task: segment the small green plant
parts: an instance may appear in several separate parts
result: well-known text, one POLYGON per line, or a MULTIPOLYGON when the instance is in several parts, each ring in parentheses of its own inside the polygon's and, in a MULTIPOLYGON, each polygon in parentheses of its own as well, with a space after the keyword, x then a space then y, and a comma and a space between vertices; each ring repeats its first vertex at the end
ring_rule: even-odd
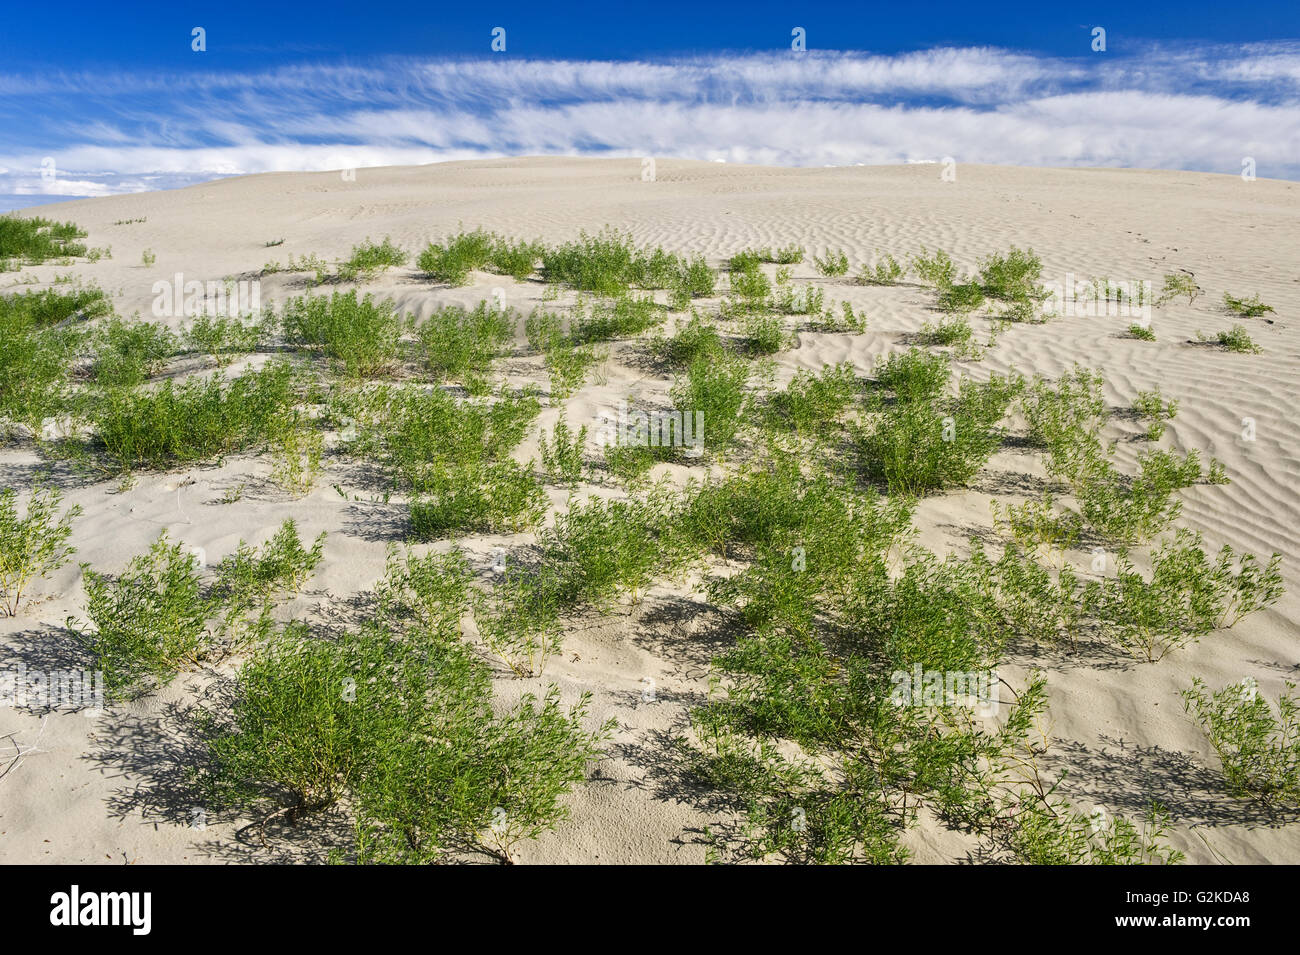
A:
POLYGON ((299 410, 295 408, 288 416, 287 420, 276 425, 271 436, 272 468, 271 479, 290 494, 299 497, 307 495, 314 488, 322 470, 323 435, 312 419, 299 410))
POLYGON ((897 284, 907 270, 890 253, 879 257, 874 266, 862 266, 857 280, 864 284, 886 286, 897 284))
POLYGON ((142 265, 146 267, 152 267, 156 262, 156 255, 150 250, 147 249, 142 252, 142 265))
POLYGON ((1135 324, 1128 325, 1127 331, 1128 335, 1135 339, 1151 342, 1157 340, 1155 333, 1149 325, 1135 324))
POLYGON ((544 250, 541 242, 514 241, 494 236, 485 267, 493 272, 510 276, 520 282, 525 281, 534 273, 537 262, 544 250))
POLYGON ((1042 266, 1040 260, 1031 249, 1021 250, 1013 245, 1006 255, 991 255, 980 263, 980 284, 985 295, 990 298, 1012 302, 1036 302, 1042 300, 1045 296, 1038 283, 1041 277, 1042 266))
POLYGON ((83 566, 87 602, 85 610, 91 630, 69 619, 69 628, 78 634, 95 658, 97 669, 103 671, 106 694, 113 699, 131 698, 172 681, 178 669, 207 659, 211 643, 206 624, 213 605, 202 593, 196 557, 179 542, 171 545, 164 531, 146 554, 133 558, 124 573, 114 578, 83 566))
POLYGON ((475 620, 480 636, 490 652, 504 662, 517 677, 541 676, 549 657, 561 651, 563 633, 559 620, 560 601, 559 582, 548 565, 538 569, 524 567, 507 560, 502 572, 503 579, 475 601, 475 620))
POLYGON ((783 323, 779 317, 760 313, 754 313, 744 316, 742 342, 747 351, 756 355, 771 355, 781 350, 787 344, 787 337, 783 323))
POLYGON ((16 489, 6 488, 0 492, 0 601, 9 617, 17 615, 18 606, 31 582, 45 578, 63 566, 76 550, 66 542, 71 534, 71 522, 82 513, 80 506, 75 505, 58 515, 62 497, 56 489, 37 487, 31 492, 22 517, 18 514, 16 489))
POLYGON ((714 323, 693 312, 689 321, 684 324, 679 324, 671 337, 657 336, 650 345, 657 360, 671 368, 684 368, 697 359, 713 357, 723 351, 722 340, 717 327, 714 323))
POLYGON ((609 341, 615 339, 635 336, 662 323, 665 318, 664 309, 650 296, 638 297, 625 294, 614 299, 597 301, 587 308, 580 305, 576 311, 570 334, 571 339, 578 344, 609 341))
POLYGON ((1162 291, 1156 303, 1160 304, 1186 294, 1189 307, 1201 291, 1190 273, 1169 273, 1164 276, 1162 291))
POLYGON ((1266 803, 1292 808, 1300 807, 1300 706, 1292 695, 1297 684, 1286 680, 1284 690, 1278 697, 1275 715, 1267 700, 1259 694, 1256 682, 1249 678, 1210 693, 1204 681, 1195 678, 1191 687, 1182 693, 1184 708, 1202 728, 1221 763, 1228 789, 1233 795, 1256 798, 1266 803))
POLYGON ((948 284, 940 287, 937 307, 942 311, 961 315, 965 315, 975 311, 982 307, 985 301, 985 294, 982 286, 977 283, 969 282, 957 284, 948 284))
POLYGON ((569 397, 583 385, 591 369, 605 361, 608 356, 608 349, 599 349, 593 344, 574 345, 568 338, 554 340, 545 352, 544 359, 550 382, 550 393, 553 400, 562 400, 569 397))
POLYGON ((842 250, 827 250, 825 257, 814 256, 813 262, 820 274, 829 277, 836 277, 846 275, 849 269, 849 261, 847 255, 842 250))
POLYGON ((1147 439, 1153 441, 1159 440, 1165 429, 1165 422, 1177 416, 1178 400, 1165 401, 1158 385, 1152 391, 1140 391, 1133 401, 1133 412, 1142 420, 1147 423, 1147 439))
POLYGON ((369 279, 391 267, 399 267, 405 264, 409 257, 407 253, 393 245, 388 237, 378 244, 374 243, 368 237, 361 244, 353 247, 350 257, 339 269, 340 277, 350 279, 360 276, 369 279))
POLYGON ((940 289, 953 284, 956 274, 956 267, 946 252, 938 249, 932 254, 922 245, 920 255, 912 257, 910 269, 925 281, 940 289))
POLYGON ((1257 293, 1249 298, 1235 297, 1225 291, 1224 302, 1226 308, 1233 313, 1243 317, 1259 317, 1267 313, 1271 313, 1275 311, 1273 307, 1263 303, 1257 293))
POLYGON ((466 285, 470 271, 482 269, 488 264, 492 257, 494 237, 481 229, 468 233, 462 232, 453 237, 449 237, 443 244, 430 244, 417 258, 417 268, 435 280, 453 286, 466 285))
POLYGON ((574 432, 562 414, 554 428, 550 442, 543 433, 539 440, 539 451, 545 472, 552 481, 559 485, 575 486, 581 479, 585 446, 588 430, 585 425, 574 432))
POLYGON ((54 288, 0 296, 0 323, 7 325, 21 318, 36 327, 42 328, 54 326, 73 318, 90 319, 106 316, 113 312, 112 304, 107 294, 95 285, 62 293, 54 288))
POLYGON ((925 400, 936 396, 943 391, 950 377, 950 360, 947 355, 940 353, 930 353, 918 348, 913 348, 906 352, 892 354, 877 359, 873 372, 877 386, 894 394, 898 400, 908 402, 925 400))
POLYGON ((1264 350, 1253 341, 1243 325, 1233 325, 1230 330, 1218 332, 1214 337, 1207 337, 1200 332, 1196 333, 1198 341, 1216 344, 1225 348, 1230 351, 1241 353, 1260 353, 1264 350))
POLYGON ((683 375, 677 378, 670 392, 674 407, 684 415, 700 414, 703 422, 704 444, 714 455, 723 456, 734 442, 750 402, 746 389, 750 374, 750 366, 740 357, 727 355, 713 358, 698 358, 689 365, 683 375))

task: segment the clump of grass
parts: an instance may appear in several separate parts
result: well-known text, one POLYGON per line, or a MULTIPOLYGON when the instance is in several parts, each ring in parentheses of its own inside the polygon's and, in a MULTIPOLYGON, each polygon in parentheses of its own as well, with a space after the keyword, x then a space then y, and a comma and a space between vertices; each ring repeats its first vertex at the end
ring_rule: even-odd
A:
POLYGON ((50 259, 62 259, 84 255, 87 247, 76 240, 86 237, 87 233, 71 222, 59 222, 39 217, 22 217, 15 215, 2 215, 0 219, 0 261, 7 264, 9 260, 16 260, 33 266, 50 259))
POLYGON ((88 413, 97 443, 113 466, 121 470, 168 467, 205 460, 243 450, 274 435, 297 398, 293 372, 287 364, 277 363, 228 381, 221 373, 207 379, 191 379, 179 383, 169 379, 153 390, 111 388, 90 403, 88 413))
POLYGON ((76 550, 66 542, 71 534, 71 523, 83 510, 77 504, 58 514, 63 497, 56 489, 37 487, 30 494, 22 517, 18 515, 17 491, 11 487, 0 490, 0 599, 7 614, 12 617, 17 614, 19 604, 33 581, 44 579, 64 565, 76 550))
POLYGON ((400 341, 409 321, 397 314, 392 303, 375 299, 368 295, 360 298, 355 290, 346 293, 336 292, 328 296, 304 296, 290 299, 285 304, 281 320, 285 336, 291 343, 316 349, 332 360, 345 376, 353 379, 378 377, 396 366, 400 356, 400 341))
POLYGON ((1169 273, 1164 276, 1162 291, 1155 304, 1161 304, 1179 296, 1186 295, 1189 307, 1202 290, 1196 283, 1193 276, 1188 273, 1169 273))
POLYGON ((91 339, 94 350, 91 371, 97 384, 112 387, 132 387, 141 384, 161 371, 169 359, 176 355, 178 344, 175 336, 164 324, 135 321, 127 322, 115 316, 97 328, 91 339))
POLYGON ((849 269, 849 259, 842 249, 832 250, 827 249, 825 257, 814 256, 813 262, 819 273, 824 276, 835 277, 846 275, 849 269))
POLYGON ((418 350, 427 368, 437 376, 461 380, 486 375, 490 370, 491 362, 503 353, 506 345, 513 340, 517 319, 512 309, 500 310, 483 300, 472 311, 453 304, 436 310, 417 330, 418 350))
POLYGON ((1258 293, 1248 298, 1235 297, 1225 291, 1224 302, 1226 308, 1233 313, 1243 317, 1259 317, 1267 313, 1271 313, 1275 311, 1273 307, 1263 303, 1258 293))
POLYGON ((1267 700, 1260 695, 1255 680, 1247 679, 1211 693, 1202 679, 1194 678, 1192 687, 1182 692, 1185 711, 1199 724, 1220 760, 1228 789, 1234 795, 1258 799, 1265 803, 1291 808, 1300 807, 1300 707, 1294 697, 1295 683, 1286 680, 1284 691, 1278 697, 1275 715, 1267 700))
POLYGON ((1230 351, 1241 353, 1262 353, 1263 349, 1253 341, 1243 325, 1233 325, 1229 331, 1221 331, 1212 337, 1207 337, 1200 332, 1196 333, 1198 341, 1216 344, 1230 351))
POLYGON ((1150 326, 1135 323, 1128 326, 1126 331, 1129 336, 1135 339, 1151 342, 1157 340, 1156 334, 1150 326))
POLYGON ((381 243, 374 243, 367 237, 361 244, 354 246, 350 256, 339 268, 339 276, 347 281, 360 276, 368 280, 391 267, 399 267, 405 264, 409 257, 406 252, 393 245, 389 237, 385 237, 381 243))

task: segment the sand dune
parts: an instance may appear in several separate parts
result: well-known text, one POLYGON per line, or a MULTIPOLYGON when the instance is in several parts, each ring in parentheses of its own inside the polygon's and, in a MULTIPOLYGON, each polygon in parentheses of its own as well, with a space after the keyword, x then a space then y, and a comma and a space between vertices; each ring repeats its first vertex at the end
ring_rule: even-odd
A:
MULTIPOLYGON (((355 171, 247 176, 176 190, 65 203, 39 213, 80 223, 92 246, 112 245, 112 260, 26 269, 45 283, 70 271, 111 291, 118 314, 149 316, 157 279, 253 277, 267 261, 310 254, 339 259, 366 236, 414 251, 462 226, 557 242, 612 224, 641 241, 718 260, 747 247, 800 244, 812 253, 841 246, 855 269, 883 251, 899 256, 942 247, 964 271, 1013 244, 1039 253, 1047 280, 1094 276, 1159 283, 1164 273, 1188 269, 1207 294, 1156 309, 1154 344, 1124 338, 1122 319, 1073 317, 1009 329, 982 362, 964 364, 977 377, 1009 370, 1055 376, 1080 362, 1105 374, 1110 404, 1126 408, 1138 392, 1156 385, 1181 404, 1162 446, 1215 455, 1233 483, 1184 491, 1182 523, 1203 532, 1209 545, 1283 554, 1287 595, 1271 608, 1151 665, 1025 649, 1014 656, 1009 676, 1042 667, 1049 676, 1055 769, 1069 769, 1065 791, 1080 804, 1135 815, 1156 797, 1176 816, 1171 842, 1194 862, 1300 862, 1300 824, 1252 812, 1222 792, 1210 746, 1184 713, 1178 694, 1197 675, 1215 687, 1251 675, 1270 699, 1300 672, 1300 432, 1290 420, 1300 391, 1300 184, 1195 173, 960 166, 955 182, 942 182, 936 166, 781 169, 659 159, 654 181, 642 181, 640 161, 528 158, 355 171), (1245 356, 1188 342, 1239 320, 1264 352, 1245 356), (1220 306, 1224 291, 1259 295, 1277 310, 1269 319, 1232 319, 1220 306), (1242 418, 1255 419, 1256 440, 1241 440, 1242 418), (145 248, 158 256, 152 268, 140 264, 145 248)), ((192 828, 184 715, 213 679, 198 672, 158 694, 95 718, 0 708, 0 859, 7 862, 211 862, 317 858, 307 833, 280 831, 266 848, 228 823, 192 828), (31 749, 7 773, 14 744, 31 749)), ((634 610, 590 619, 566 635, 565 649, 539 681, 498 680, 505 697, 555 681, 567 701, 591 691, 593 719, 616 718, 619 728, 595 779, 571 796, 572 818, 518 853, 523 862, 699 863, 706 855, 698 833, 711 820, 664 767, 665 739, 707 691, 716 620, 699 595, 662 583, 634 610), (640 699, 646 677, 658 687, 655 703, 640 699)), ((332 485, 354 490, 347 467, 332 461, 316 490, 297 501, 265 484, 266 461, 238 456, 221 465, 141 475, 135 484, 70 482, 65 498, 85 508, 74 533, 78 561, 116 571, 164 530, 220 561, 241 540, 263 542, 287 516, 307 535, 329 532, 322 569, 286 612, 323 617, 382 577, 387 543, 401 537, 402 508, 347 500, 332 485)), ((865 335, 801 332, 799 346, 776 355, 778 384, 799 370, 847 360, 863 374, 932 316, 932 292, 915 284, 875 289, 820 277, 810 261, 793 267, 796 281, 816 284, 869 318, 865 335)), ((81 611, 84 594, 75 560, 44 583, 17 618, 0 620, 0 665, 51 666, 67 652, 63 621, 81 611)), ((922 544, 937 550, 961 546, 968 530, 988 526, 991 492, 1043 471, 1031 455, 1000 451, 970 490, 926 498, 917 511, 922 544)), ((474 304, 498 288, 523 313, 542 302, 545 285, 478 273, 465 289, 435 287, 408 265, 364 285, 422 318, 440 303, 474 304)), ((666 396, 671 380, 632 361, 634 345, 618 343, 599 382, 587 384, 565 404, 570 422, 589 421, 628 394, 651 400, 666 396)), ((919 862, 963 861, 973 846, 929 820, 905 837, 919 862)), ((3 485, 27 486, 41 465, 33 451, 0 449, 3 485)), ((261 279, 264 305, 303 293, 301 276, 277 273, 261 279)), ((474 537, 463 543, 477 559, 532 535, 474 537)), ((501 369, 514 382, 545 379, 538 361, 507 359, 501 369)), ((1137 447, 1121 442, 1119 460, 1131 466, 1137 447)), ((549 429, 561 410, 547 407, 538 424, 549 429)), ((523 461, 537 446, 530 438, 516 455, 523 461)), ((567 495, 550 488, 554 511, 567 495)))

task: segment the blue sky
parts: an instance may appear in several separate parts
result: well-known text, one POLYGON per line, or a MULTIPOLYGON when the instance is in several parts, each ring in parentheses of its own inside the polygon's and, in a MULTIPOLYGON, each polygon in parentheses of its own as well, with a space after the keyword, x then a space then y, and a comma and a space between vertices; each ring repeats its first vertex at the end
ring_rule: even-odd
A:
POLYGON ((1300 3, 1000 3, 990 11, 975 3, 918 2, 803 4, 763 2, 729 5, 669 2, 487 5, 323 2, 297 7, 267 3, 13 5, 0 28, 0 209, 60 198, 175 187, 226 175, 300 169, 328 169, 526 154, 650 155, 789 165, 816 165, 941 160, 1039 165, 1106 165, 1239 172, 1244 157, 1254 158, 1259 176, 1300 179, 1300 3), (206 29, 206 52, 191 50, 191 29, 206 29), (491 30, 506 29, 506 51, 491 51, 491 30), (806 31, 806 53, 791 50, 792 28, 806 31), (1095 27, 1105 29, 1106 51, 1092 50, 1095 27))

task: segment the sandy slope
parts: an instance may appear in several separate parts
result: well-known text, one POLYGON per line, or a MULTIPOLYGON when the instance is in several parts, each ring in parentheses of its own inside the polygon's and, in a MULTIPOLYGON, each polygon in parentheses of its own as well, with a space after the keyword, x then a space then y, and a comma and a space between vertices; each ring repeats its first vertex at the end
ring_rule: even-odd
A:
MULTIPOLYGON (((1122 337, 1118 318, 1072 318, 1013 328, 972 372, 1060 373, 1078 361, 1103 371, 1116 407, 1155 383, 1182 405, 1162 446, 1211 452, 1225 463, 1233 484, 1186 491, 1183 522, 1206 533, 1209 544, 1284 553, 1289 594, 1271 609, 1156 664, 1136 664, 1108 653, 1069 656, 1025 647, 1007 674, 1038 665, 1050 673, 1055 768, 1071 770, 1067 788, 1083 808, 1135 815, 1157 797, 1180 819, 1173 841, 1195 861, 1300 862, 1300 824, 1272 818, 1224 795, 1209 746, 1184 715, 1177 693, 1198 675, 1215 687, 1250 674, 1270 698, 1300 673, 1297 610, 1300 606, 1300 435, 1291 419, 1297 397, 1300 297, 1300 184, 1191 173, 960 167, 955 182, 941 182, 936 166, 782 169, 659 160, 652 183, 635 160, 520 159, 357 171, 355 182, 334 174, 273 174, 220 181, 177 191, 81 201, 40 210, 88 227, 92 246, 112 245, 112 261, 28 270, 45 281, 70 270, 113 291, 119 314, 149 316, 154 280, 247 275, 287 254, 339 257, 368 235, 415 250, 464 224, 524 238, 565 239, 608 223, 631 231, 636 239, 717 260, 748 246, 799 243, 812 252, 843 246, 856 269, 881 249, 902 257, 924 246, 946 248, 963 269, 1013 243, 1040 253, 1048 280, 1067 274, 1153 281, 1178 268, 1192 270, 1207 295, 1156 310, 1154 345, 1122 337), (1197 330, 1216 331, 1234 322, 1217 306, 1224 290, 1260 295, 1277 309, 1273 322, 1244 320, 1265 354, 1239 355, 1187 343, 1197 330), (1242 418, 1256 419, 1256 441, 1240 440, 1242 418), (158 254, 155 267, 140 265, 145 247, 158 254)), ((0 779, 0 860, 15 862, 172 862, 301 857, 307 834, 282 830, 236 837, 232 821, 192 828, 183 717, 207 682, 202 674, 98 719, 0 709, 0 773, 12 762, 14 742, 33 749, 0 779)), ((701 862, 700 828, 711 819, 671 768, 665 740, 707 689, 708 659, 728 638, 697 597, 662 585, 635 612, 577 622, 547 674, 569 699, 591 690, 594 718, 616 717, 621 729, 595 780, 572 798, 572 819, 520 853, 521 861, 701 862), (641 701, 646 678, 656 685, 656 701, 641 701)), ((66 496, 86 508, 74 534, 78 560, 116 571, 165 529, 218 561, 242 539, 260 543, 289 515, 307 535, 329 531, 324 568, 289 611, 319 617, 345 613, 346 599, 370 587, 382 575, 385 546, 402 535, 402 507, 344 500, 331 484, 364 494, 337 461, 310 497, 294 501, 264 482, 266 462, 242 458, 185 472, 144 475, 132 488, 70 481, 66 496), (243 484, 238 501, 221 501, 243 484)), ((802 333, 800 347, 778 355, 778 382, 800 369, 846 360, 863 372, 930 316, 931 293, 912 285, 874 290, 822 278, 806 263, 793 272, 869 315, 864 336, 802 333)), ((18 618, 0 620, 0 666, 69 667, 76 659, 60 626, 84 598, 75 561, 46 583, 18 618)), ((970 528, 987 526, 989 497, 1019 492, 1042 465, 1027 453, 1003 451, 969 492, 927 499, 918 514, 922 543, 937 549, 960 544, 970 528)), ((422 316, 440 302, 472 303, 503 286, 509 304, 526 311, 541 301, 544 286, 484 275, 462 290, 433 287, 407 267, 367 286, 422 316)), ((619 345, 602 376, 567 402, 569 421, 581 424, 624 395, 662 396, 670 383, 632 362, 634 346, 619 345)), ((907 838, 920 861, 965 860, 970 841, 926 824, 907 838)), ((0 451, 3 483, 25 486, 39 463, 27 450, 0 451)), ((263 280, 264 302, 301 292, 294 276, 274 275, 263 280)), ((505 360, 512 380, 545 380, 536 359, 505 360)), ((528 540, 482 537, 466 545, 486 565, 492 548, 528 540)), ((503 696, 536 686, 502 679, 503 696)), ((1121 442, 1120 455, 1130 464, 1139 445, 1121 442)), ((549 429, 560 410, 547 408, 540 423, 549 429)))

